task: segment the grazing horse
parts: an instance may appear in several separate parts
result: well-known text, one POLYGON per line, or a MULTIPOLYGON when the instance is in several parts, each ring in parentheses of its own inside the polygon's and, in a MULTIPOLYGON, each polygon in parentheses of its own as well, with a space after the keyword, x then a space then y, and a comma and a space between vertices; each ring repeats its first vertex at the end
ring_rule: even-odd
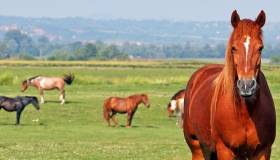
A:
POLYGON ((44 103, 44 95, 43 91, 46 90, 51 90, 55 89, 59 90, 60 94, 59 98, 61 102, 61 104, 64 104, 65 102, 65 88, 64 90, 65 82, 67 85, 71 85, 74 79, 74 75, 72 74, 67 74, 69 75, 64 75, 64 77, 52 77, 38 76, 32 77, 28 79, 23 81, 21 87, 21 91, 23 92, 30 86, 32 86, 38 89, 41 99, 41 103, 44 103))
POLYGON ((265 77, 261 69, 261 54, 263 47, 262 28, 265 23, 265 14, 262 10, 255 20, 245 19, 241 20, 237 12, 233 11, 231 18, 231 23, 233 27, 233 31, 229 39, 225 56, 225 65, 211 65, 203 67, 194 73, 188 82, 185 95, 184 120, 183 127, 185 139, 192 153, 192 160, 200 160, 204 159, 211 160, 217 159, 222 160, 244 159, 255 160, 266 160, 270 159, 272 145, 275 139, 276 131, 276 117, 274 103, 265 77))
POLYGON ((18 96, 14 98, 4 97, 6 96, 0 96, 0 109, 2 109, 2 108, 6 111, 11 112, 16 111, 16 125, 19 125, 20 123, 20 117, 22 112, 27 105, 31 103, 38 111, 40 108, 37 97, 27 96, 18 96))
POLYGON ((169 118, 170 117, 172 117, 174 113, 174 110, 177 118, 177 120, 176 125, 180 127, 182 127, 183 121, 182 123, 182 118, 184 111, 184 103, 185 89, 183 89, 179 91, 172 96, 171 100, 168 104, 167 109, 169 118))
POLYGON ((115 97, 111 97, 105 100, 104 102, 103 109, 103 113, 104 119, 108 122, 108 126, 110 126, 110 120, 111 118, 117 127, 118 125, 118 123, 115 118, 115 115, 118 113, 124 114, 127 113, 127 122, 126 127, 128 128, 132 127, 131 126, 132 119, 138 107, 138 105, 142 103, 147 106, 148 109, 150 105, 148 96, 145 94, 136 94, 125 98, 115 97))

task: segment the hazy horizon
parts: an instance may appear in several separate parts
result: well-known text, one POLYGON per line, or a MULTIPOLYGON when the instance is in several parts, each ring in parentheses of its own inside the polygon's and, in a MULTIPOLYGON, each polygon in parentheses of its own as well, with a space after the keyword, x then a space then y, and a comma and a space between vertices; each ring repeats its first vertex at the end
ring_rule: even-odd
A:
POLYGON ((97 19, 119 19, 142 20, 150 19, 157 20, 168 20, 191 21, 229 21, 231 13, 235 8, 239 13, 242 19, 243 17, 254 19, 262 9, 267 13, 267 22, 280 22, 280 16, 278 7, 280 6, 280 1, 274 0, 257 2, 254 0, 236 0, 232 1, 218 0, 172 0, 165 0, 167 1, 157 0, 150 1, 148 0, 135 1, 127 0, 85 0, 50 0, 46 1, 30 0, 19 1, 13 0, 6 1, 0 0, 2 2, 0 6, 0 15, 5 16, 14 16, 36 18, 40 18, 44 17, 49 18, 56 18, 77 17, 97 19))

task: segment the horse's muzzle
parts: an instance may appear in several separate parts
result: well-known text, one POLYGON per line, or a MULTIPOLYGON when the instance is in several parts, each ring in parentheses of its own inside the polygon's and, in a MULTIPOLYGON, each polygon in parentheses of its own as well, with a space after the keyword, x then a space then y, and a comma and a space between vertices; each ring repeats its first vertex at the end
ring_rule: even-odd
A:
POLYGON ((251 80, 245 79, 241 79, 243 80, 238 80, 237 83, 237 87, 239 90, 240 95, 243 97, 249 97, 255 94, 256 93, 257 85, 257 81, 254 79, 249 79, 251 80))

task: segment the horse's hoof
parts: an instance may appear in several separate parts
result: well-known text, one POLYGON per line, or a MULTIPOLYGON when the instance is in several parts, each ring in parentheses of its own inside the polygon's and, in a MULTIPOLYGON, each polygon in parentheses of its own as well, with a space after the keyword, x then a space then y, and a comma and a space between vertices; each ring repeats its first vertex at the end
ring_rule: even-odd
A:
POLYGON ((131 126, 126 126, 126 128, 131 128, 131 126))

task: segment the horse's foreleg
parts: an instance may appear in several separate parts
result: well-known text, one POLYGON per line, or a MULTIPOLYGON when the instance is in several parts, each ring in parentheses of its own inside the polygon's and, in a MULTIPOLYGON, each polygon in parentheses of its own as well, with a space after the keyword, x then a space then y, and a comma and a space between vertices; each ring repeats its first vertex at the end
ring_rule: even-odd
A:
POLYGON ((41 100, 41 104, 42 104, 46 101, 44 101, 44 96, 43 89, 39 89, 39 92, 41 100))
POLYGON ((64 104, 65 102, 65 90, 61 90, 60 93, 59 99, 61 102, 61 104, 64 104))
POLYGON ((217 155, 219 160, 234 160, 232 159, 236 158, 233 152, 226 146, 225 145, 221 140, 218 140, 217 145, 216 143, 216 147, 217 155))
POLYGON ((177 126, 180 128, 184 127, 183 126, 182 113, 178 113, 180 114, 177 114, 177 126))
POLYGON ((16 125, 19 125, 20 123, 20 118, 22 110, 18 110, 16 114, 16 125))
POLYGON ((126 128, 131 128, 132 119, 135 112, 128 112, 127 123, 126 128))

